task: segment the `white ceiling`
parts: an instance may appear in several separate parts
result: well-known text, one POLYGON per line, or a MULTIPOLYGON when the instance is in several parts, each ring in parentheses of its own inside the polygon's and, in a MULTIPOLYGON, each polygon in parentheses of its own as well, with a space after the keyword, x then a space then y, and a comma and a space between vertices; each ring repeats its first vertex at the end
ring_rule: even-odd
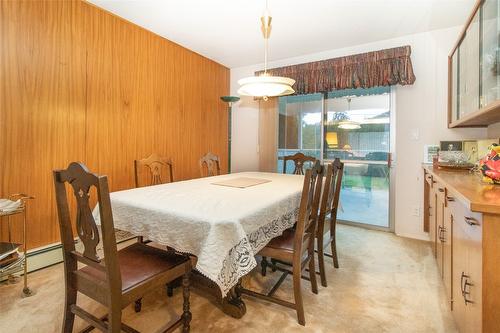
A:
MULTIPOLYGON (((269 9, 273 18, 273 27, 270 42, 270 61, 356 45, 426 31, 460 25, 464 23, 476 0, 269 0, 269 9)), ((260 30, 260 17, 265 7, 265 0, 87 0, 95 4, 166 38, 231 68, 263 62, 263 40, 260 30)))

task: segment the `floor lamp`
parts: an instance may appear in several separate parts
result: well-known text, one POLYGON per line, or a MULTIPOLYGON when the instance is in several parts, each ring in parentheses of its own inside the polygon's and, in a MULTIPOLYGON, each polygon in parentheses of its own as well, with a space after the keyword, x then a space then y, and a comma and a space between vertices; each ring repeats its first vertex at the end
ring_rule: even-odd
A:
POLYGON ((222 95, 221 100, 227 103, 228 103, 228 173, 231 173, 231 147, 232 127, 232 104, 240 100, 240 98, 236 96, 223 96, 222 95))

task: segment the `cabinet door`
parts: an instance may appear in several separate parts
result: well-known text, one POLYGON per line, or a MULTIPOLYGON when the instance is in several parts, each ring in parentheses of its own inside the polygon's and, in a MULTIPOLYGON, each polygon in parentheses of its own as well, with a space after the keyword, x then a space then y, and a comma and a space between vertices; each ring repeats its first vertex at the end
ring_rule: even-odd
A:
POLYGON ((459 119, 469 113, 479 109, 479 26, 479 11, 477 11, 471 23, 467 29, 466 33, 458 49, 459 77, 458 100, 459 98, 459 119))
POLYGON ((444 224, 444 188, 441 184, 437 183, 436 186, 437 190, 436 195, 436 217, 437 237, 436 254, 436 258, 440 275, 443 276, 443 246, 444 224))
POLYGON ((453 282, 452 286, 453 294, 453 314, 460 332, 474 333, 481 332, 482 328, 482 222, 482 218, 480 214, 470 212, 466 208, 461 205, 450 205, 451 214, 453 215, 453 261, 452 268, 453 282))
POLYGON ((500 58, 499 39, 498 37, 500 33, 500 0, 485 0, 482 9, 482 46, 481 53, 482 57, 481 80, 481 98, 480 103, 483 108, 500 99, 500 58))
POLYGON ((430 188, 429 199, 429 212, 428 210, 429 218, 429 236, 431 243, 432 251, 435 258, 436 256, 437 234, 436 229, 437 231, 436 220, 436 193, 431 189, 430 188))
POLYGON ((458 216, 463 216, 459 210, 453 209, 452 214, 458 218, 454 218, 454 226, 452 231, 453 235, 453 251, 452 274, 453 278, 452 282, 453 300, 453 314, 459 331, 464 333, 466 325, 466 306, 464 300, 462 291, 463 291, 464 278, 467 274, 468 269, 467 236, 463 226, 460 222, 458 216))
POLYGON ((466 210, 463 219, 463 223, 467 237, 468 266, 467 273, 468 277, 464 282, 467 302, 466 307, 466 332, 481 332, 482 326, 482 224, 482 219, 480 214, 470 212, 466 210))
POLYGON ((447 207, 444 211, 444 223, 442 232, 443 256, 443 281, 445 286, 446 294, 450 302, 452 308, 452 301, 453 297, 452 290, 452 264, 453 230, 453 225, 454 217, 450 209, 447 207))
POLYGON ((451 75, 450 88, 449 86, 451 96, 450 97, 450 101, 448 101, 452 104, 448 107, 451 107, 451 122, 458 120, 460 118, 458 98, 459 94, 458 89, 459 89, 458 82, 459 84, 458 77, 459 73, 458 68, 459 63, 458 62, 458 57, 459 51, 456 49, 450 60, 450 65, 449 71, 451 71, 451 75))

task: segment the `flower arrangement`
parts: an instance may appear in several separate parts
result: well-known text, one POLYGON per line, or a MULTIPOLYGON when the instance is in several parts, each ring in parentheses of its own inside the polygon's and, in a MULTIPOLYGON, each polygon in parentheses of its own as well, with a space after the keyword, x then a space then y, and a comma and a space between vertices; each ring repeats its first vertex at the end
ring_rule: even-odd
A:
POLYGON ((490 150, 488 154, 479 161, 479 169, 483 176, 483 181, 492 184, 500 184, 500 146, 497 144, 492 144, 489 148, 490 150))

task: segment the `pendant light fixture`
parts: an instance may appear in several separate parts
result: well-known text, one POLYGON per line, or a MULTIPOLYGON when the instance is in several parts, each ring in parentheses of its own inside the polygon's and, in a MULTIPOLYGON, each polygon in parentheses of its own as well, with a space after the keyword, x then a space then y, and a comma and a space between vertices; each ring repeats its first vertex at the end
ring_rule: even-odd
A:
MULTIPOLYGON (((355 129, 359 129, 361 128, 360 123, 353 121, 349 119, 344 120, 340 121, 338 127, 342 129, 350 130, 355 129)), ((349 113, 350 109, 351 97, 348 97, 347 99, 348 105, 348 110, 347 110, 349 113)))
POLYGON ((239 80, 238 83, 240 86, 238 93, 240 95, 257 97, 266 100, 270 97, 289 95, 295 92, 292 87, 296 80, 284 77, 272 76, 267 72, 268 50, 268 42, 270 37, 272 25, 271 24, 272 18, 269 12, 266 0, 266 8, 261 19, 261 29, 265 42, 264 65, 264 73, 258 76, 247 77, 239 80))

